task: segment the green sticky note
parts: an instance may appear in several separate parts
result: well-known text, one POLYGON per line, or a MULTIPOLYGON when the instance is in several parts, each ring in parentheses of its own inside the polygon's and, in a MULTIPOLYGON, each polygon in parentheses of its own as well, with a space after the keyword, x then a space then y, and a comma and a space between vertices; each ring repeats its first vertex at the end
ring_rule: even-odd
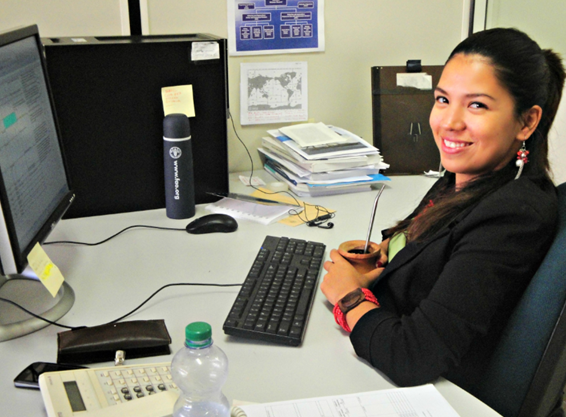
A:
POLYGON ((4 118, 3 121, 5 129, 9 128, 11 126, 17 122, 17 117, 15 113, 15 111, 4 118))

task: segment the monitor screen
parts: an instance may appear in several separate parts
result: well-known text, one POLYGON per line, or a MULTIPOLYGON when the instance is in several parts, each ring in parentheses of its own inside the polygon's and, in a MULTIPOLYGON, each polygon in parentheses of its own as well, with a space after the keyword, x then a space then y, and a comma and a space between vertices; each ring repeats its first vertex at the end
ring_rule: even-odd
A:
POLYGON ((46 326, 48 322, 22 313, 11 304, 16 303, 51 321, 59 320, 74 304, 74 292, 65 281, 54 299, 37 279, 24 279, 34 275, 27 267, 27 257, 35 245, 43 242, 73 201, 74 196, 69 187, 63 150, 46 70, 44 56, 37 25, 0 33, 0 342, 27 334, 46 326))
POLYGON ((42 242, 69 205, 72 199, 67 179, 58 130, 43 63, 42 49, 37 32, 33 27, 0 35, 0 201, 3 218, 0 227, 0 236, 2 271, 4 275, 21 273, 26 264, 27 255, 37 242, 42 242))

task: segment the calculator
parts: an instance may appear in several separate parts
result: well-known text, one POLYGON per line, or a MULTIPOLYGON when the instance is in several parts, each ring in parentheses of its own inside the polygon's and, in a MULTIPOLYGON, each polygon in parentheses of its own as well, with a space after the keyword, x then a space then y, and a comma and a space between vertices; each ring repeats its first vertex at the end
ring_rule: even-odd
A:
POLYGON ((172 379, 170 371, 170 362, 161 363, 107 367, 51 372, 46 372, 40 375, 39 384, 46 409, 49 417, 63 417, 80 416, 89 417, 98 415, 111 416, 125 416, 125 412, 138 416, 146 415, 151 416, 170 415, 180 391, 172 379))

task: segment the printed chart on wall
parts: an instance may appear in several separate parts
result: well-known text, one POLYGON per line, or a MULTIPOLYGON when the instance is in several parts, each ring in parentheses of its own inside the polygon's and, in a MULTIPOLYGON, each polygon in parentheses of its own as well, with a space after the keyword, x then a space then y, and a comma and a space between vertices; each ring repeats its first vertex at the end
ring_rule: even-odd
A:
POLYGON ((307 62, 276 62, 274 63, 242 63, 240 70, 241 77, 240 84, 240 106, 241 110, 240 121, 242 125, 272 123, 283 123, 308 120, 307 62))
POLYGON ((229 55, 252 55, 282 53, 309 52, 324 51, 324 0, 227 0, 228 8, 228 26, 229 32, 228 41, 229 55))

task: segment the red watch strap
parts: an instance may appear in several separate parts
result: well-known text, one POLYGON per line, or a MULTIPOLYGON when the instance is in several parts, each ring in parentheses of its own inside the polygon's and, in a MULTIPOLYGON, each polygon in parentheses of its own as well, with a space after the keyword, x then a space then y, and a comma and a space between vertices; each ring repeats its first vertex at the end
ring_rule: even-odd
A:
MULTIPOLYGON (((337 302, 333 307, 333 312, 336 323, 342 327, 346 331, 350 333, 351 330, 347 323, 346 318, 344 314, 340 309, 337 302)), ((365 301, 371 302, 375 304, 379 307, 379 303, 377 299, 373 293, 369 289, 363 288, 361 289, 365 296, 365 301)))

